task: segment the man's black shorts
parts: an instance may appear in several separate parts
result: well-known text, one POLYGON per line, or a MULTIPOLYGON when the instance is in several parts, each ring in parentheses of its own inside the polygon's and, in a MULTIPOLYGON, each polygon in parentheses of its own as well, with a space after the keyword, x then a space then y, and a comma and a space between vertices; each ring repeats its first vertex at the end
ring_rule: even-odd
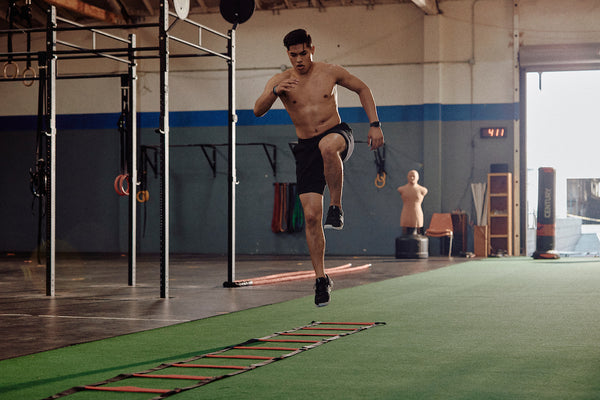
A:
POLYGON ((354 141, 351 128, 347 124, 342 122, 334 127, 319 135, 308 139, 298 139, 298 143, 294 148, 293 152, 296 160, 296 173, 298 194, 313 192, 323 194, 326 184, 324 172, 323 160, 318 146, 321 139, 331 133, 337 133, 343 136, 346 142, 346 148, 341 155, 342 161, 349 160, 354 148, 354 141))

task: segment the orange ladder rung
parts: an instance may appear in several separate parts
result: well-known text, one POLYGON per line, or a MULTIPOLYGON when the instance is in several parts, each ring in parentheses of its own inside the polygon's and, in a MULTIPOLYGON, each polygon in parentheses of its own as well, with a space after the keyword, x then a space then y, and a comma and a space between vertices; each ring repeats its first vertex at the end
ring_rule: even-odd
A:
POLYGON ((195 368, 219 369, 230 369, 243 370, 248 369, 248 367, 242 366, 229 366, 225 365, 225 366, 218 365, 196 364, 178 363, 171 365, 174 367, 195 368))
POLYGON ((298 340, 292 339, 259 339, 259 341, 268 342, 275 342, 294 343, 315 343, 322 342, 319 340, 304 340, 296 339, 298 340))
POLYGON ((205 356, 205 357, 210 358, 218 358, 239 359, 246 359, 265 360, 270 360, 274 358, 272 357, 261 356, 241 355, 210 355, 210 354, 205 356))
POLYGON ((212 379, 212 376, 194 376, 186 375, 164 374, 165 375, 157 374, 147 374, 135 373, 131 375, 134 377, 149 378, 168 379, 172 379, 195 380, 205 380, 212 379))
POLYGON ((281 333, 281 336, 325 336, 329 337, 338 336, 338 334, 324 333, 281 333))
POLYGON ((280 347, 270 347, 250 346, 234 346, 233 349, 257 350, 267 350, 288 351, 294 351, 299 349, 300 348, 280 347))
POLYGON ((352 331, 357 330, 354 328, 335 328, 331 327, 327 328, 327 327, 322 328, 316 327, 304 327, 306 328, 301 328, 301 330, 327 330, 346 331, 352 331))
POLYGON ((155 393, 162 394, 171 392, 173 390, 167 389, 158 389, 144 388, 132 386, 109 387, 93 386, 84 386, 84 389, 89 390, 107 391, 116 392, 124 392, 147 393, 155 393))

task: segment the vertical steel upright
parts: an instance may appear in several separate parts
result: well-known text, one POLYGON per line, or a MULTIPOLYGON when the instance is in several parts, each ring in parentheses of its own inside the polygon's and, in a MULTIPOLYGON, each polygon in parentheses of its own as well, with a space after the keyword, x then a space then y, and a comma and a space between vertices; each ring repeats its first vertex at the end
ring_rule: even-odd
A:
POLYGON ((160 265, 160 298, 169 298, 169 170, 169 106, 168 95, 169 85, 168 81, 169 67, 169 46, 168 27, 169 25, 168 0, 161 0, 161 4, 159 28, 160 84, 160 110, 159 133, 161 137, 160 144, 160 157, 161 161, 160 170, 161 187, 160 192, 160 207, 161 211, 160 222, 160 242, 161 246, 160 265))
POLYGON ((228 118, 229 142, 228 160, 229 158, 228 169, 229 182, 228 191, 228 282, 235 282, 235 260, 236 246, 235 242, 236 230, 235 222, 236 218, 235 207, 237 178, 236 173, 236 126, 237 120, 235 98, 236 93, 235 78, 235 31, 237 24, 229 31, 228 52, 228 73, 229 87, 228 104, 229 114, 228 118))
POLYGON ((135 34, 129 34, 128 55, 129 62, 127 79, 128 83, 129 108, 127 117, 128 121, 128 129, 130 137, 129 172, 130 183, 129 210, 129 235, 128 258, 128 283, 131 287, 136 285, 137 236, 137 146, 138 142, 137 121, 137 92, 136 88, 137 76, 136 62, 135 58, 136 38, 135 34))
POLYGON ((55 295, 56 239, 56 149, 56 54, 57 39, 56 35, 57 19, 56 9, 53 5, 48 11, 47 20, 46 43, 46 85, 46 125, 47 129, 46 134, 47 153, 46 154, 46 178, 47 176, 46 189, 46 295, 51 297, 55 295))

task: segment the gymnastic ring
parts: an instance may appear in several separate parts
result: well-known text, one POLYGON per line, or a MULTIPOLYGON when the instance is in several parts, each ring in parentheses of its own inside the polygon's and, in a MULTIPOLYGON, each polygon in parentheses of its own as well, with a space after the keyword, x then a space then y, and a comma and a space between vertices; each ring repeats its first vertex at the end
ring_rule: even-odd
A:
POLYGON ((3 69, 3 75, 5 79, 12 79, 16 78, 19 74, 19 65, 11 61, 9 61, 4 64, 3 69), (14 66, 14 75, 10 75, 7 73, 11 65, 14 66))
POLYGON ((129 176, 126 174, 122 174, 117 176, 114 182, 114 188, 117 194, 121 196, 128 196, 129 194, 129 176))
POLYGON ((138 202, 143 203, 147 202, 149 199, 149 193, 147 190, 143 190, 138 192, 136 197, 138 202))
POLYGON ((23 84, 28 87, 32 86, 37 76, 35 71, 32 67, 27 67, 23 72, 22 76, 24 80, 23 79, 23 84), (28 77, 28 71, 31 75, 31 77, 28 77))
POLYGON ((375 186, 378 188, 382 188, 385 186, 386 182, 386 173, 384 172, 380 174, 378 173, 376 178, 375 179, 375 186))

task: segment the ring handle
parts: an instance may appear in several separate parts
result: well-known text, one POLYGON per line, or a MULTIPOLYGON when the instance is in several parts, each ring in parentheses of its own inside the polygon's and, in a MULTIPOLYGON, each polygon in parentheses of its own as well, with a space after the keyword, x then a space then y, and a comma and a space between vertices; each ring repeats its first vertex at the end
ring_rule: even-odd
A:
POLYGON ((5 79, 12 79, 16 78, 19 74, 19 65, 11 61, 9 61, 4 64, 3 69, 3 75, 5 79), (9 74, 10 68, 12 66, 13 66, 14 74, 9 74))
POLYGON ((376 178, 375 181, 375 186, 380 189, 384 187, 386 183, 386 174, 387 173, 383 172, 380 174, 378 173, 376 178))
POLYGON ((143 203, 147 202, 149 199, 149 193, 147 190, 143 190, 138 192, 136 197, 138 202, 143 203))
POLYGON ((116 192, 119 196, 128 196, 129 194, 129 176, 126 174, 122 174, 117 176, 114 182, 114 188, 116 192))
POLYGON ((27 67, 23 72, 22 76, 24 80, 23 79, 23 84, 28 87, 32 86, 37 76, 35 71, 32 67, 27 67))

